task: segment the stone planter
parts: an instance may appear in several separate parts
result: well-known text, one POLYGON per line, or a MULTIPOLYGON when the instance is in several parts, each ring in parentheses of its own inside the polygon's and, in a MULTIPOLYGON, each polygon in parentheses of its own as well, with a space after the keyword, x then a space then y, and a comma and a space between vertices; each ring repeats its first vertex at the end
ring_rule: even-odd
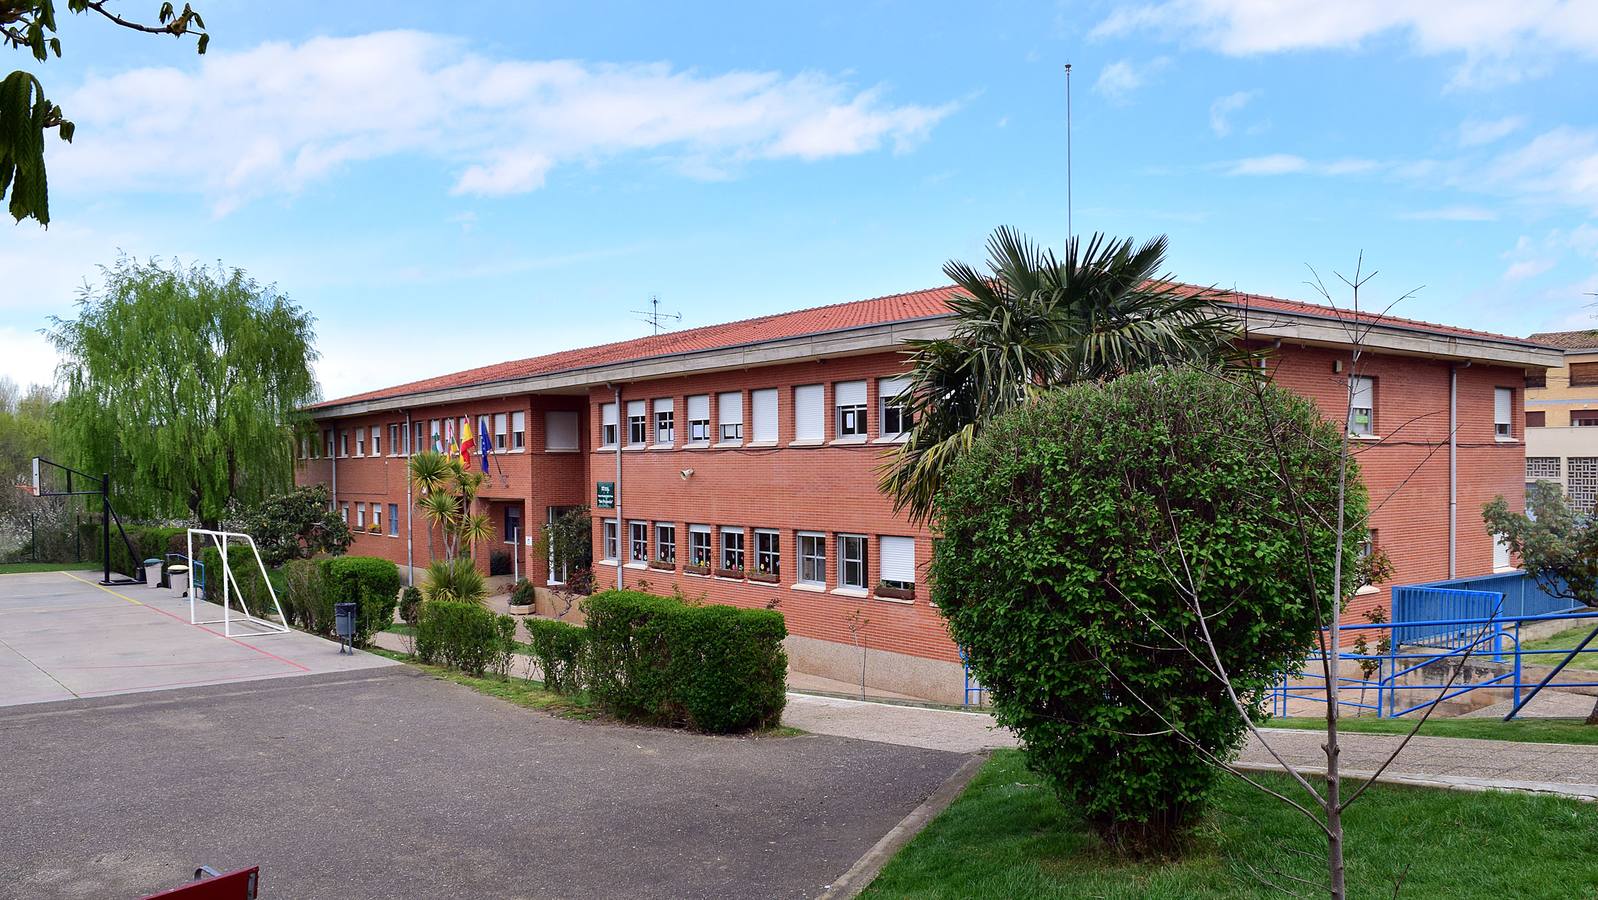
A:
POLYGON ((899 588, 886 585, 878 585, 874 591, 876 597, 908 601, 913 601, 915 597, 915 588, 899 588))
POLYGON ((773 584, 778 583, 780 576, 774 573, 750 572, 746 574, 749 581, 773 584))
POLYGON ((534 605, 530 603, 525 605, 508 604, 508 611, 510 615, 523 616, 531 614, 534 609, 534 605))

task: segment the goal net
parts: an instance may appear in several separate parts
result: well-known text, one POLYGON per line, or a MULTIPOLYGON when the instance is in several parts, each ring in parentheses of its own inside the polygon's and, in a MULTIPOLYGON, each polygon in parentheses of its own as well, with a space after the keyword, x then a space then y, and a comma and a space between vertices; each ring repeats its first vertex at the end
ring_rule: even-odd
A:
POLYGON ((190 565, 189 600, 191 624, 222 624, 224 636, 232 637, 286 633, 290 631, 285 615, 254 541, 248 534, 192 528, 187 531, 187 555, 190 565), (209 566, 204 562, 207 549, 218 549, 217 559, 209 566), (230 552, 248 547, 249 554, 230 552))

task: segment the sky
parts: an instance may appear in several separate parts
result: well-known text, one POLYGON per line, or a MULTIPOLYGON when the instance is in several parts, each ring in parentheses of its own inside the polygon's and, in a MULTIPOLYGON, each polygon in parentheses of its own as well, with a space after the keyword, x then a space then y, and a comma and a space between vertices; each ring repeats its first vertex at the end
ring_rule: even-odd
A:
MULTIPOLYGON (((1169 274, 1184 281, 1307 300, 1316 274, 1347 304, 1338 274, 1377 271, 1360 304, 1380 308, 1413 290, 1393 314, 1514 334, 1594 326, 1598 269, 1598 4, 1579 0, 1146 0, 1142 2, 828 2, 784 4, 293 2, 195 1, 213 37, 204 57, 188 41, 134 34, 90 17, 62 14, 63 57, 41 65, 12 50, 10 64, 35 71, 78 129, 73 144, 50 140, 51 226, 0 224, 0 374, 24 384, 50 379, 55 359, 42 331, 120 255, 240 267, 315 315, 325 398, 475 366, 650 333, 638 314, 656 295, 672 329, 942 285, 945 260, 980 262, 991 230, 1009 224, 1056 248, 1067 239, 1066 62, 1072 65, 1072 223, 1079 234, 1170 238, 1169 274)), ((156 0, 129 0, 124 15, 154 15, 156 0)))

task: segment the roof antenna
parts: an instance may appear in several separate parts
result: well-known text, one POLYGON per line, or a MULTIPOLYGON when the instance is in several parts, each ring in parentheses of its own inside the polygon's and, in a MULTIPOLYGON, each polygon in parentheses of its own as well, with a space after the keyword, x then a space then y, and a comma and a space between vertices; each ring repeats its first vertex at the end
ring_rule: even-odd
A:
POLYGON ((1067 114, 1067 195, 1068 242, 1074 237, 1074 225, 1072 217, 1072 110, 1071 97, 1071 78, 1072 66, 1069 62, 1064 65, 1066 88, 1067 114))
POLYGON ((658 335, 661 331, 663 320, 672 320, 680 322, 682 318, 681 312, 669 313, 663 313, 659 311, 659 301, 658 294, 651 294, 650 301, 650 310, 646 311, 634 310, 629 312, 640 317, 640 321, 651 326, 654 335, 658 335))

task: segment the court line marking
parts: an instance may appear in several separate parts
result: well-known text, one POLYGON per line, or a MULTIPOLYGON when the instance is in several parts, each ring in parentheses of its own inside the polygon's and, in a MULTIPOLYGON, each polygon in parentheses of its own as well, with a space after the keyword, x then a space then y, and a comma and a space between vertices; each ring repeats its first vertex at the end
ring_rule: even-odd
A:
POLYGON ((31 665, 76 699, 83 696, 68 687, 52 674, 2 639, 0 639, 0 645, 31 665))
POLYGON ((307 673, 311 671, 309 667, 273 654, 267 651, 206 627, 188 622, 185 618, 127 596, 106 586, 80 578, 69 572, 60 572, 71 579, 98 589, 133 604, 156 612, 185 625, 199 629, 207 633, 226 640, 307 673))

